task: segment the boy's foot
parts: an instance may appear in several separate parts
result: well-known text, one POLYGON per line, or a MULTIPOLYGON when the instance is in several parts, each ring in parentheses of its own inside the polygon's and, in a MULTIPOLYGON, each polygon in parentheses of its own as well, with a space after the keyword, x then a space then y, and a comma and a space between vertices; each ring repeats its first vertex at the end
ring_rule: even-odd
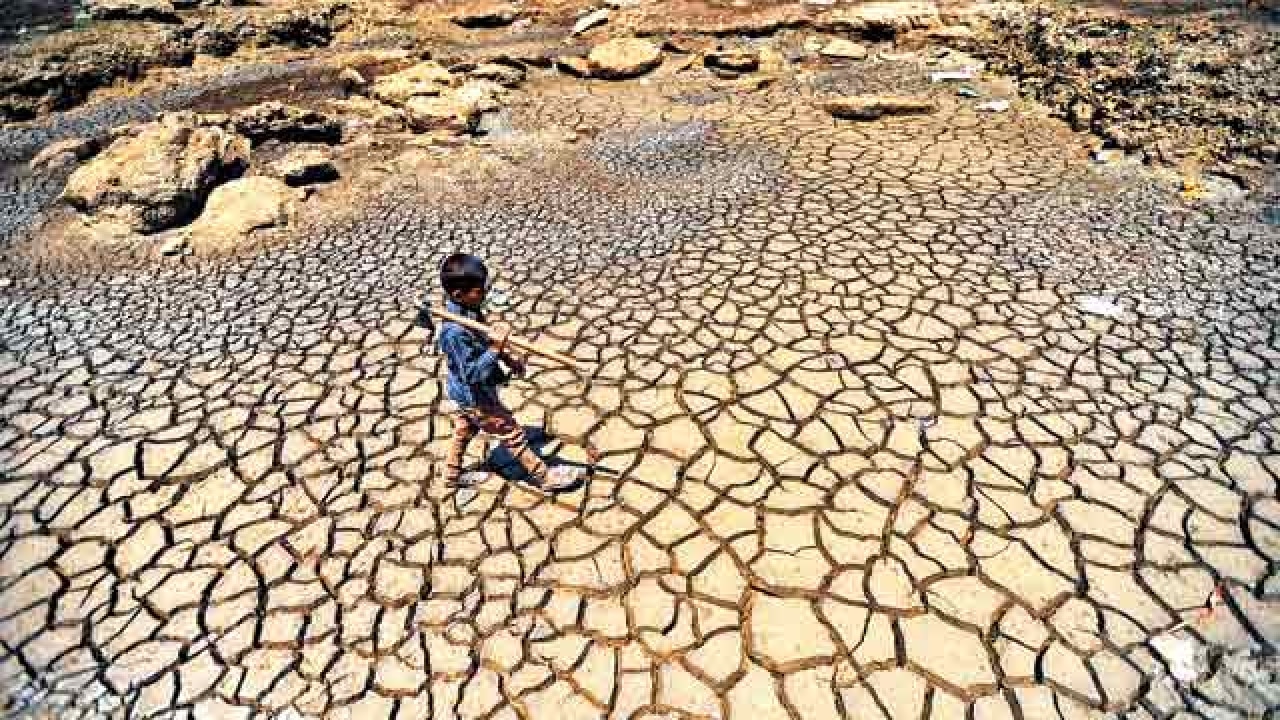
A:
POLYGON ((446 486, 455 488, 460 487, 472 487, 478 484, 485 479, 486 473, 475 471, 464 473, 457 478, 446 481, 446 486))
POLYGON ((585 476, 585 468, 569 465, 559 465, 549 468, 546 476, 538 486, 542 490, 549 492, 557 492, 566 490, 577 486, 585 476))

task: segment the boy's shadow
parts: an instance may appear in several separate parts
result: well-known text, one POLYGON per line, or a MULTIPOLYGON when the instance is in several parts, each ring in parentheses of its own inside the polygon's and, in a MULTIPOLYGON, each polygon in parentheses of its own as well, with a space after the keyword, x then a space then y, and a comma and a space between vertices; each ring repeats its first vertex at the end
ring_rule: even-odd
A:
MULTIPOLYGON (((584 463, 567 460, 556 456, 556 450, 564 445, 563 441, 547 433, 542 426, 526 426, 524 429, 530 449, 540 457, 549 467, 562 466, 570 466, 584 469, 583 477, 573 484, 557 492, 573 492, 583 487, 590 478, 601 471, 596 464, 589 462, 584 463)), ((505 446, 497 443, 485 459, 486 466, 510 482, 529 484, 528 475, 520 464, 505 446)), ((605 470, 605 474, 613 474, 605 470)))

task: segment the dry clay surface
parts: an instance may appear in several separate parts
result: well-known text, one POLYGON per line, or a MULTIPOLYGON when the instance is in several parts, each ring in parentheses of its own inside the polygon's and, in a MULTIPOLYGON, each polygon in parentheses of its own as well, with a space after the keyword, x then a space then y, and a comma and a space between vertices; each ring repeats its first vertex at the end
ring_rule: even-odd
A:
POLYGON ((841 124, 788 92, 681 91, 657 82, 623 88, 565 84, 509 111, 509 129, 490 149, 512 159, 466 189, 436 172, 390 184, 336 220, 316 219, 295 241, 255 256, 215 263, 179 262, 76 275, 6 260, 0 330, 0 686, 11 710, 57 717, 342 718, 1163 718, 1206 702, 1258 712, 1176 682, 1155 639, 1166 632, 1275 653, 1280 548, 1280 350, 1275 230, 1244 210, 1190 205, 1138 172, 1089 167, 1083 141, 1027 106, 984 116, 945 97, 938 115, 841 124), (450 429, 442 398, 443 362, 411 320, 439 257, 455 248, 481 253, 500 268, 506 320, 581 359, 583 374, 543 367, 505 393, 520 419, 566 439, 560 457, 577 461, 588 443, 603 456, 584 488, 548 499, 487 473, 473 488, 445 488, 437 469, 450 429), (596 128, 577 143, 522 143, 534 130, 596 128))

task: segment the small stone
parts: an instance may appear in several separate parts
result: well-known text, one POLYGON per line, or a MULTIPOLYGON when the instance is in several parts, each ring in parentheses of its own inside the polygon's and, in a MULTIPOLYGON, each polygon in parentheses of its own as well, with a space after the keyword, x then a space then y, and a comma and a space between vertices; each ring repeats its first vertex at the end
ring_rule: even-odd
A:
POLYGON ((822 104, 825 109, 836 118, 858 120, 874 120, 885 116, 930 114, 936 112, 937 108, 933 102, 924 98, 893 96, 851 96, 831 99, 822 104))
POLYGON ((592 76, 615 80, 635 77, 648 72, 661 64, 663 56, 662 51, 652 43, 638 38, 617 38, 601 44, 592 49, 588 56, 592 76))
POLYGON ((495 28, 510 25, 519 17, 519 10, 514 4, 506 2, 483 2, 465 8, 451 16, 451 21, 462 27, 470 29, 495 28))
POLYGON ((490 81, 506 87, 514 87, 524 82, 526 76, 524 70, 510 65, 495 63, 485 63, 466 73, 467 77, 474 79, 490 81))
POLYGON ((168 239, 160 246, 159 251, 163 256, 175 256, 184 252, 187 246, 188 238, 186 234, 180 234, 168 239))
POLYGON ((865 46, 843 38, 835 38, 820 48, 820 54, 826 57, 844 59, 861 60, 868 57, 869 52, 865 46))
POLYGON ((704 59, 705 66, 723 69, 739 73, 755 71, 759 65, 759 57, 755 52, 740 49, 718 50, 707 54, 704 59))
POLYGON ((975 106, 978 111, 985 112, 1001 113, 1007 111, 1010 106, 1009 100, 995 100, 987 102, 980 103, 975 106))
POLYGON ((339 74, 339 79, 347 93, 360 91, 367 87, 368 83, 367 79, 355 68, 345 67, 339 74))

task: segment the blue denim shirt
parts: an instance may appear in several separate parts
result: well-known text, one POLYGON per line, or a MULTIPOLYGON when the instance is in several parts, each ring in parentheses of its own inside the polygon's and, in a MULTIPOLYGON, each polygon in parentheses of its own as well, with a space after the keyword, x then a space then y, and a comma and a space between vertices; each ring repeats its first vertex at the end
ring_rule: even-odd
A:
MULTIPOLYGON (((445 356, 447 365, 446 392, 449 398, 463 408, 500 405, 498 387, 508 381, 508 376, 499 360, 499 355, 491 350, 487 340, 483 335, 453 322, 446 321, 441 324, 437 340, 440 349, 445 356)), ((446 301, 446 309, 455 314, 483 321, 482 315, 451 300, 446 301)))

